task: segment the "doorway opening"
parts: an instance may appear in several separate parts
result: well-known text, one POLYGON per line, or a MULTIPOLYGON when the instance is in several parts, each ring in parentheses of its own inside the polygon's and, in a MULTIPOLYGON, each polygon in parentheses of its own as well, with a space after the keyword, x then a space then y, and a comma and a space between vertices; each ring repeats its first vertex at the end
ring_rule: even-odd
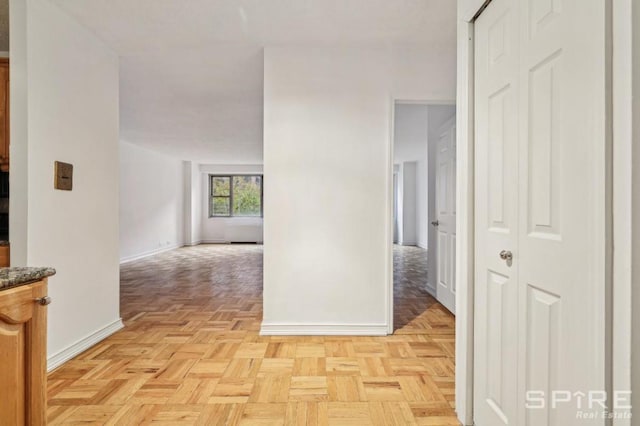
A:
POLYGON ((455 206, 456 198, 455 105, 451 102, 417 102, 395 101, 393 110, 393 251, 393 331, 398 332, 408 329, 428 327, 425 318, 435 313, 449 318, 453 324, 455 309, 455 206))

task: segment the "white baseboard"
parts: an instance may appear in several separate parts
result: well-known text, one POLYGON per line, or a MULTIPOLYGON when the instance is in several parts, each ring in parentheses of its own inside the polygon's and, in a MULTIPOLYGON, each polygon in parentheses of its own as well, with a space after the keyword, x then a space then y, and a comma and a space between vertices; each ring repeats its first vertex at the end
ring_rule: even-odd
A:
POLYGON ((203 240, 199 243, 204 244, 254 244, 261 245, 264 243, 261 241, 237 241, 215 240, 203 240))
POLYGON ((388 335, 388 326, 385 324, 283 324, 273 323, 269 324, 263 323, 260 330, 260 335, 337 335, 370 336, 381 336, 388 335))
POLYGON ((128 256, 120 259, 120 264, 122 264, 141 259, 161 253, 179 248, 183 246, 183 244, 177 244, 175 245, 169 246, 156 249, 131 256, 128 256))
POLYGON ((196 246, 202 244, 203 242, 202 240, 198 240, 191 243, 186 243, 182 246, 187 247, 196 246))
POLYGON ((419 247, 423 249, 428 250, 428 246, 423 245, 425 244, 417 243, 417 247, 419 247))
POLYGON ((401 244, 401 245, 406 246, 415 246, 418 244, 414 241, 403 241, 401 244))
POLYGON ((68 347, 47 358, 47 371, 49 372, 60 366, 69 360, 88 349, 124 327, 122 320, 120 318, 115 321, 87 336, 68 347))

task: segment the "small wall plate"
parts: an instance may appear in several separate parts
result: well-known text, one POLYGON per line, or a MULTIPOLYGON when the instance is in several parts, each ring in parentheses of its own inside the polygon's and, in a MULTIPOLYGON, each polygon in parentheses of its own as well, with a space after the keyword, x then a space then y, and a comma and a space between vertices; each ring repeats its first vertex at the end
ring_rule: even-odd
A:
POLYGON ((72 191, 73 185, 73 166, 72 164, 56 161, 55 160, 54 167, 55 170, 54 175, 54 187, 55 189, 72 191))

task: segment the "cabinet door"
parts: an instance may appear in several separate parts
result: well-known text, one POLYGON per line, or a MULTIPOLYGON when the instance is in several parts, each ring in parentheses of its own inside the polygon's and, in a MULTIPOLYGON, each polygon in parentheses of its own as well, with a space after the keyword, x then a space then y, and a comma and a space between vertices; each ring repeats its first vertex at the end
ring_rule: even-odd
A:
MULTIPOLYGON (((0 245, 0 267, 9 267, 10 265, 10 248, 9 244, 4 246, 0 245)), ((2 221, 2 217, 0 214, 0 224, 2 221)))
POLYGON ((46 370, 46 307, 37 303, 35 300, 46 295, 46 280, 34 284, 0 292, 0 389, 4 389, 0 402, 0 418, 5 424, 18 425, 46 424, 46 370))

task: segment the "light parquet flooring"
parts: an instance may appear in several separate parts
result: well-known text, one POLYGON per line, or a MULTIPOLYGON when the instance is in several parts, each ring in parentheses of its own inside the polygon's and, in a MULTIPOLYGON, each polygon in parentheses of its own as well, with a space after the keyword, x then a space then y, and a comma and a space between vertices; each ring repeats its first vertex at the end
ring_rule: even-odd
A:
POLYGON ((396 247, 394 251, 395 334, 384 337, 313 336, 309 337, 274 336, 264 337, 258 335, 262 314, 262 247, 254 245, 202 245, 172 251, 123 265, 121 269, 121 311, 126 327, 48 375, 48 424, 91 424, 136 425, 140 424, 263 425, 457 425, 454 410, 454 317, 424 291, 426 275, 426 251, 413 247, 396 247))

